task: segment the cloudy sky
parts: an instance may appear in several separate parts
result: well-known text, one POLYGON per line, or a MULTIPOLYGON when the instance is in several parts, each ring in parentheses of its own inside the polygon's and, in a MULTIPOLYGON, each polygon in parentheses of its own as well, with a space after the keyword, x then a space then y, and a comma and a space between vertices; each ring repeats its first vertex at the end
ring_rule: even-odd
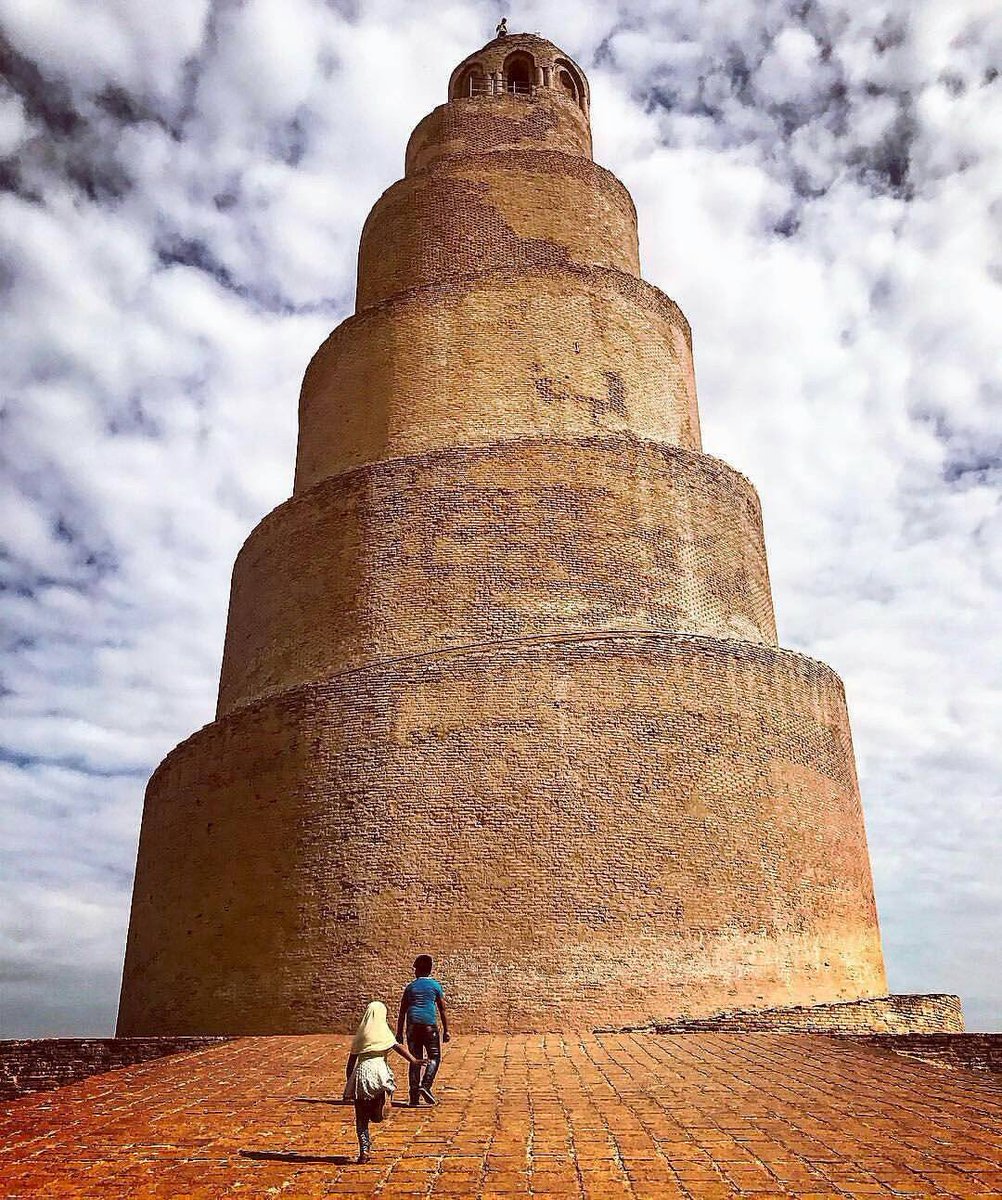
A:
MULTIPOLYGON (((309 354, 352 307, 357 236, 369 206, 400 173, 407 133, 443 96, 451 67, 492 35, 500 9, 479 3, 287 0, 0 0, 5 84, 0 84, 0 171, 6 658, 1 746, 0 978, 4 1035, 108 1033, 113 1027, 144 781, 168 749, 212 717, 232 559, 252 525, 291 491, 297 390, 309 354)), ((833 664, 847 683, 892 990, 960 992, 972 1027, 1002 1029, 1000 834, 1002 603, 1002 245, 1002 21, 996 0, 887 0, 882 4, 756 0, 552 0, 509 9, 510 26, 548 35, 579 61, 591 77, 596 158, 623 178, 638 204, 645 275, 678 300, 694 325, 705 447, 752 476, 762 496, 782 643, 833 664)))

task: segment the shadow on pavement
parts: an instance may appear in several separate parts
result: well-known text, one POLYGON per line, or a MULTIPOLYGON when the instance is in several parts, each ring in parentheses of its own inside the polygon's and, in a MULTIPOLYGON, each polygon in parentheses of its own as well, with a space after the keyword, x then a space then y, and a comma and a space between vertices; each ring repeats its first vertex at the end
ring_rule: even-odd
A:
POLYGON ((301 1163, 326 1163, 338 1165, 347 1165, 355 1162, 355 1158, 343 1154, 337 1155, 329 1155, 302 1153, 278 1150, 263 1150, 241 1149, 238 1155, 251 1159, 279 1161, 301 1163))

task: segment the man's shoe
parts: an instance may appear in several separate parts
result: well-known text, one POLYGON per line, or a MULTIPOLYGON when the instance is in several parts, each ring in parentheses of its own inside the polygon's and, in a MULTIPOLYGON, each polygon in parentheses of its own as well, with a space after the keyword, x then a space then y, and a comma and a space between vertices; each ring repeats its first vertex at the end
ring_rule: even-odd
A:
POLYGON ((370 1163, 371 1156, 369 1152, 365 1150, 361 1150, 358 1155, 357 1160, 357 1164, 362 1165, 370 1163))
POLYGON ((419 1090, 420 1097, 424 1099, 427 1104, 432 1105, 436 1104, 435 1098, 428 1087, 422 1086, 419 1090))

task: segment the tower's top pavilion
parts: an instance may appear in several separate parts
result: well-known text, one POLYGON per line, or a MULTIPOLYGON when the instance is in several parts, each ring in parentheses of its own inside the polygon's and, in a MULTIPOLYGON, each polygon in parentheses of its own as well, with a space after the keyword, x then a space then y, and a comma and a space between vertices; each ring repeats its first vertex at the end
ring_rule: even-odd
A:
POLYGON ((518 33, 496 38, 463 60, 452 73, 448 87, 448 102, 437 108, 417 126, 407 147, 406 174, 430 167, 437 158, 457 154, 541 149, 591 158, 590 93, 587 78, 579 66, 557 46, 536 34, 518 33))
POLYGON ((456 67, 449 81, 449 99, 505 94, 528 98, 535 97, 552 90, 588 114, 590 100, 587 80, 581 68, 556 45, 534 33, 518 33, 496 38, 465 59, 456 67))

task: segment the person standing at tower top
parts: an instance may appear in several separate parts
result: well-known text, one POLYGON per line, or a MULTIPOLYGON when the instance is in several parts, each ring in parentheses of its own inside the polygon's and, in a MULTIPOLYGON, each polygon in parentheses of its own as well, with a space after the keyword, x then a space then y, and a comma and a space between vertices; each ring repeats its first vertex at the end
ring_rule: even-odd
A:
POLYGON ((415 959, 413 966, 415 978, 404 990, 400 1002, 397 1024, 397 1041, 403 1042, 405 1022, 408 1050, 418 1059, 424 1058, 426 1063, 419 1062, 409 1068, 409 1089, 411 1106, 416 1107, 422 1098, 428 1105, 436 1102, 431 1089, 441 1063, 441 1045, 437 1020, 441 1014, 442 1028, 441 1040, 450 1040, 442 985, 432 977, 433 961, 430 955, 422 954, 415 959))
POLYGON ((496 37, 500 38, 507 36, 508 32, 507 23, 507 18, 503 15, 496 27, 496 37))

